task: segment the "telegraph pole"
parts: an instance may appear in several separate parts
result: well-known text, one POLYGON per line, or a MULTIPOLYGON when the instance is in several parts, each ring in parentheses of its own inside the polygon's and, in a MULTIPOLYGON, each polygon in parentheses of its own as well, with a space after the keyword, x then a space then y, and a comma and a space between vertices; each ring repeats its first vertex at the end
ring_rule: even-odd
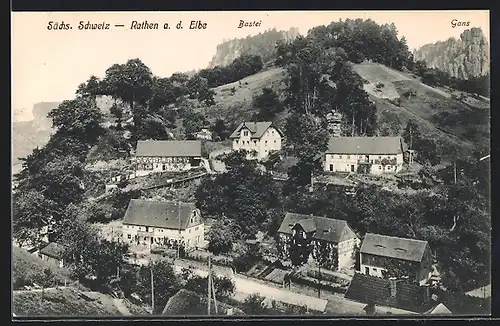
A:
POLYGON ((457 172, 456 163, 456 159, 454 162, 454 182, 456 185, 457 181, 457 172))
POLYGON ((153 271, 153 263, 152 265, 151 260, 150 258, 150 263, 151 281, 151 304, 152 306, 151 313, 154 314, 154 288, 153 271))
POLYGON ((208 289, 207 294, 208 292, 208 315, 210 315, 211 307, 211 288, 212 290, 211 283, 211 255, 209 255, 208 262, 208 267, 209 272, 208 277, 208 283, 207 285, 208 289))
POLYGON ((179 239, 177 251, 177 258, 180 259, 180 252, 181 238, 182 240, 181 233, 181 226, 180 209, 180 201, 178 201, 178 213, 179 231, 179 239))

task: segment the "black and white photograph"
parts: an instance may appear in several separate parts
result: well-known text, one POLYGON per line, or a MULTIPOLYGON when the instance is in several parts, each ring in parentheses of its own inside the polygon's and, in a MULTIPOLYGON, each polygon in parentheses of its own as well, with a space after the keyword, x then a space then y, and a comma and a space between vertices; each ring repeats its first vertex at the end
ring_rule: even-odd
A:
POLYGON ((491 310, 490 79, 490 19, 488 10, 390 11, 11 12, 12 109, 11 138, 12 258, 12 318, 31 317, 125 318, 206 316, 243 319, 252 316, 297 316, 419 318, 442 316, 490 316, 491 310))

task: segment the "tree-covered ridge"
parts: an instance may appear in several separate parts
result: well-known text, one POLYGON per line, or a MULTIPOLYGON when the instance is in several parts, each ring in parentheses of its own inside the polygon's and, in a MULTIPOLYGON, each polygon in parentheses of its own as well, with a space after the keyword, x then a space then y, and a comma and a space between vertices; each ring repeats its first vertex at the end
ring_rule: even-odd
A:
MULTIPOLYGON (((408 63, 411 63, 413 57, 407 46, 405 37, 398 39, 398 32, 394 24, 389 24, 379 25, 370 19, 365 20, 361 19, 352 20, 348 19, 344 21, 333 22, 326 26, 319 26, 312 29, 308 32, 307 38, 311 40, 322 48, 325 49, 342 47, 346 53, 347 59, 353 62, 360 62, 364 60, 370 60, 374 62, 380 63, 392 68, 399 69, 406 67, 408 63)), ((281 64, 286 63, 289 57, 294 55, 294 48, 289 46, 284 42, 278 42, 277 53, 277 64, 281 64)))

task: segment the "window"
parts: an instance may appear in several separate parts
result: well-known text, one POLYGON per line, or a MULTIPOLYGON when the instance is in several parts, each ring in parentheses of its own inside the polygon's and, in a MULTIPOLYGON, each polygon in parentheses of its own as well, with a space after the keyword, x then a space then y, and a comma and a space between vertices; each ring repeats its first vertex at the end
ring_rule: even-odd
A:
POLYGON ((268 141, 266 139, 265 144, 267 146, 268 141))
POLYGON ((240 142, 237 140, 235 140, 236 144, 238 144, 240 142))
POLYGON ((379 166, 379 170, 383 169, 382 168, 382 166, 379 166))
POLYGON ((249 141, 246 141, 247 144, 249 144, 249 141))
POLYGON ((347 155, 347 159, 350 159, 350 155, 347 155))
POLYGON ((274 140, 274 144, 275 143, 278 141, 274 140))
POLYGON ((257 144, 257 142, 255 141, 253 141, 254 146, 258 145, 257 144))
POLYGON ((332 173, 334 169, 334 165, 332 164, 330 164, 329 169, 332 173))
POLYGON ((147 237, 144 237, 144 240, 147 240, 147 237))
POLYGON ((198 230, 199 227, 195 227, 195 230, 198 230))
POLYGON ((342 155, 339 155, 339 159, 342 159, 342 155))
POLYGON ((191 233, 191 229, 190 230, 189 228, 188 233, 191 233))
POLYGON ((193 217, 196 217, 197 216, 197 212, 195 209, 193 212, 193 217))
POLYGON ((131 234, 128 234, 128 239, 131 239, 131 234))
POLYGON ((376 272, 377 270, 377 268, 373 268, 373 271, 376 272))
POLYGON ((248 131, 244 130, 246 131, 243 131, 243 135, 246 136, 248 136, 248 131))
POLYGON ((265 152, 267 153, 268 151, 266 148, 265 152))

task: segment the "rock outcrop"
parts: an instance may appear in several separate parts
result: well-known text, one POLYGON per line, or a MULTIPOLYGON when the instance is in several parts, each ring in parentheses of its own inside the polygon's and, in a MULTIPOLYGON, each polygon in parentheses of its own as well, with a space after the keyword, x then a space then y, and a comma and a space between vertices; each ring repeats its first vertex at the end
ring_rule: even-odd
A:
POLYGON ((450 38, 444 42, 440 42, 425 45, 414 52, 414 59, 426 61, 428 67, 435 68, 448 72, 451 76, 462 79, 467 79, 487 75, 490 71, 490 51, 488 42, 480 28, 473 28, 464 31, 460 36, 460 39, 450 38))
POLYGON ((269 30, 259 34, 240 39, 234 39, 225 41, 217 46, 216 53, 209 64, 208 68, 212 68, 216 66, 226 66, 233 62, 233 60, 242 55, 256 55, 261 56, 264 62, 271 60, 273 57, 276 42, 280 40, 290 41, 294 39, 299 35, 298 28, 291 28, 287 31, 278 31, 275 29, 269 30))

